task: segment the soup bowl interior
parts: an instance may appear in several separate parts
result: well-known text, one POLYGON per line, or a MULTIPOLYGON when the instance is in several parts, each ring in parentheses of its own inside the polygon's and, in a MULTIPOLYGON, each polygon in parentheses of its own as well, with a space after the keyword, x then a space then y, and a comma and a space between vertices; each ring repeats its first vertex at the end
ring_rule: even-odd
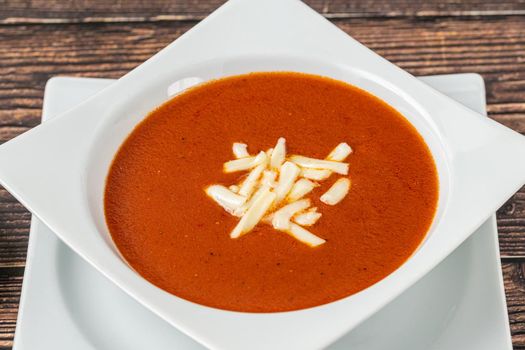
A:
POLYGON ((423 246, 438 223, 444 209, 450 184, 446 150, 428 113, 425 109, 396 86, 389 84, 378 76, 346 66, 325 61, 300 57, 282 56, 220 58, 195 64, 177 71, 169 72, 164 76, 144 86, 140 94, 127 96, 108 108, 105 116, 101 120, 94 135, 85 168, 85 199, 93 221, 101 238, 112 252, 120 256, 113 242, 105 221, 104 212, 104 194, 106 178, 113 159, 120 146, 138 123, 144 119, 149 112, 171 98, 175 87, 179 88, 224 77, 255 72, 287 71, 314 74, 339 80, 358 87, 380 98, 401 113, 420 133, 433 155, 439 178, 439 196, 437 209, 433 222, 422 244, 423 246))

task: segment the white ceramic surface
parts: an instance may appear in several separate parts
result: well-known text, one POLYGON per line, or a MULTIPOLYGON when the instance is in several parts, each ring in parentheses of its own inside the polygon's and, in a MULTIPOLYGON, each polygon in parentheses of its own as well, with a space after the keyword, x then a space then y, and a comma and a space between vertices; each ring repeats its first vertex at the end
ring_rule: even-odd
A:
MULTIPOLYGON (((195 350, 204 348, 160 319, 124 293, 62 243, 39 219, 33 219, 25 276, 15 339, 14 350, 119 350, 166 349, 195 350)), ((331 346, 331 350, 422 350, 448 350, 452 349, 473 350, 512 350, 500 265, 495 218, 491 217, 478 231, 436 268, 390 304, 331 346)), ((48 120, 68 109, 110 84, 110 80, 73 78, 57 78, 46 88, 42 119, 48 120)), ((462 74, 421 78, 423 81, 480 113, 485 114, 484 84, 476 74, 462 74)))
POLYGON ((313 349, 325 346, 358 325, 430 271, 472 233, 525 182, 525 162, 514 161, 525 157, 525 139, 520 135, 472 111, 424 84, 363 46, 297 0, 232 0, 149 60, 85 102, 56 118, 0 146, 0 182, 69 246, 121 288, 169 323, 210 348, 250 349, 313 349), (165 100, 168 87, 181 78, 195 77, 203 80, 256 70, 294 70, 334 77, 357 85, 384 99, 404 114, 422 134, 435 156, 440 177, 441 192, 437 218, 424 244, 404 265, 383 280, 361 292, 339 301, 313 308, 285 313, 255 314, 223 311, 192 303, 162 291, 141 278, 121 259, 111 241, 102 216, 102 199, 104 179, 113 154, 128 132, 152 108, 165 100))

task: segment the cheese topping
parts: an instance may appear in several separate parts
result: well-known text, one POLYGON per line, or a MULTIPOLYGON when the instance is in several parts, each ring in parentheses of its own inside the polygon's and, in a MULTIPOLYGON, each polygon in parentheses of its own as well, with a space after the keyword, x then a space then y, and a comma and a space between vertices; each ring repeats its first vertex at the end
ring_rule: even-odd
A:
POLYGON ((279 138, 276 145, 271 153, 271 157, 270 166, 273 169, 280 169, 280 168, 284 161, 286 153, 286 143, 285 139, 281 137, 282 138, 279 138))
POLYGON ((280 170, 279 180, 275 189, 275 192, 277 196, 276 200, 279 202, 284 199, 291 189, 294 184, 296 179, 299 175, 300 171, 299 167, 295 164, 291 162, 287 162, 283 164, 280 170))
POLYGON ((237 194, 231 191, 227 188, 221 185, 212 185, 206 188, 206 193, 227 211, 231 213, 236 209, 244 204, 246 197, 237 194))
POLYGON ((239 187, 238 185, 232 185, 227 188, 234 193, 238 193, 240 188, 239 187))
MULTIPOLYGON (((333 174, 348 175, 349 164, 343 162, 353 151, 347 143, 341 143, 334 148, 324 160, 298 155, 286 156, 286 140, 280 137, 274 148, 259 152, 255 157, 249 154, 245 143, 233 143, 232 150, 236 159, 224 162, 223 171, 229 173, 244 171, 249 172, 242 181, 227 187, 219 184, 208 186, 205 190, 206 194, 229 213, 241 219, 230 233, 230 238, 238 238, 249 232, 259 223, 273 226, 278 231, 284 232, 303 243, 313 248, 327 242, 303 227, 314 226, 323 215, 315 207, 311 207, 311 200, 305 197, 313 192, 321 180, 325 180, 333 174)), ((346 177, 340 177, 320 198, 321 202, 330 205, 335 205, 344 199, 350 189, 350 180, 346 177)))
POLYGON ((263 217, 274 201, 276 196, 276 194, 266 189, 247 211, 242 217, 235 228, 231 231, 230 236, 232 238, 237 238, 253 229, 259 222, 263 217))
POLYGON ((313 225, 321 218, 322 214, 317 212, 317 207, 315 207, 308 209, 308 210, 295 215, 293 218, 293 221, 298 224, 302 226, 311 226, 313 225))
POLYGON ((346 196, 350 189, 351 183, 348 178, 339 178, 330 188, 330 189, 321 196, 320 199, 323 203, 330 205, 335 205, 341 201, 346 196))
POLYGON ((323 170, 317 169, 303 168, 300 175, 305 178, 313 180, 320 181, 327 179, 333 173, 329 170, 323 170))
POLYGON ((239 191, 238 192, 239 195, 247 197, 251 195, 256 185, 259 181, 259 179, 266 167, 266 163, 262 163, 254 168, 253 169, 249 174, 240 187, 239 191))
POLYGON ((298 200, 302 198, 309 193, 317 186, 319 186, 317 184, 307 179, 303 178, 301 178, 293 185, 288 195, 287 200, 291 202, 297 201, 298 200))
POLYGON ((333 149, 327 157, 327 160, 343 162, 352 152, 352 149, 348 144, 343 142, 344 143, 341 143, 333 149))
POLYGON ((293 223, 290 224, 290 229, 286 232, 296 239, 312 247, 315 247, 323 244, 327 241, 315 235, 309 231, 298 225, 293 223))
POLYGON ((236 159, 243 158, 251 156, 250 155, 247 150, 247 145, 243 143, 234 143, 232 147, 232 150, 234 155, 236 159))
POLYGON ((253 157, 253 156, 249 157, 241 158, 224 163, 223 168, 224 172, 227 173, 236 172, 250 169, 254 167, 267 161, 267 157, 266 153, 261 151, 257 156, 253 157))
POLYGON ((278 210, 274 214, 273 212, 272 224, 275 229, 282 230, 288 230, 290 227, 290 219, 297 213, 301 211, 310 207, 311 203, 309 199, 304 199, 302 200, 296 201, 286 205, 278 210))
POLYGON ((290 157, 291 161, 304 168, 308 168, 321 169, 329 170, 342 175, 348 175, 348 163, 344 163, 335 161, 323 160, 301 156, 299 155, 294 155, 290 157))

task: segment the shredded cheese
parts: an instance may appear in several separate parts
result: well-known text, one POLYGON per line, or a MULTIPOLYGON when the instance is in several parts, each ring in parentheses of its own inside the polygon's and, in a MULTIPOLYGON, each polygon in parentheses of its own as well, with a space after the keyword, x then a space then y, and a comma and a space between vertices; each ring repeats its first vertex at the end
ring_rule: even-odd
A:
POLYGON ((352 149, 347 143, 343 142, 334 148, 326 158, 327 160, 343 162, 352 152, 352 149))
MULTIPOLYGON (((346 143, 341 143, 334 148, 326 158, 325 160, 342 162, 344 160, 352 153, 351 147, 346 143)), ((307 168, 301 168, 301 177, 312 180, 321 181, 327 179, 332 173, 332 171, 324 169, 324 170, 319 169, 307 168)))
POLYGON ((288 202, 293 202, 298 200, 305 196, 307 194, 311 192, 317 185, 317 184, 307 179, 302 178, 297 181, 292 187, 287 197, 288 202))
POLYGON ((280 170, 279 180, 277 185, 274 191, 276 194, 276 201, 277 203, 284 199, 288 193, 291 189, 294 183, 300 172, 300 169, 294 163, 290 162, 285 162, 282 166, 280 170))
POLYGON ((230 236, 232 238, 237 238, 248 232, 254 228, 265 215, 268 210, 271 206, 277 195, 269 190, 266 190, 253 204, 246 212, 242 217, 234 229, 231 231, 230 236))
POLYGON ((264 186, 266 185, 272 188, 276 187, 277 183, 275 181, 277 177, 277 173, 274 171, 270 170, 266 170, 263 172, 263 176, 261 182, 262 186, 264 186))
POLYGON ((227 211, 230 213, 232 213, 246 202, 246 197, 237 194, 231 191, 227 188, 221 185, 212 185, 206 188, 206 194, 210 197, 227 211))
POLYGON ((323 203, 330 205, 335 205, 339 203, 346 196, 350 189, 351 183, 348 178, 339 178, 330 188, 330 189, 321 196, 320 199, 323 203))
POLYGON ((248 201, 233 212, 234 216, 242 217, 246 212, 253 204, 253 203, 269 190, 276 186, 275 179, 277 175, 276 172, 269 170, 264 170, 261 181, 261 185, 258 189, 248 201))
POLYGON ((276 145, 273 150, 271 154, 270 167, 273 169, 280 169, 285 159, 286 153, 286 143, 285 139, 281 137, 282 138, 279 138, 276 145))
POLYGON ((250 155, 247 150, 247 145, 243 143, 234 143, 232 147, 232 150, 234 155, 237 159, 242 158, 249 157, 250 155))
POLYGON ((329 170, 342 175, 347 175, 349 166, 348 163, 345 163, 333 161, 317 159, 298 155, 293 155, 292 155, 289 160, 300 166, 304 168, 324 169, 329 170))
POLYGON ((266 167, 266 163, 262 163, 254 168, 252 170, 242 184, 237 194, 247 197, 251 195, 261 175, 266 167))
POLYGON ((302 199, 284 206, 278 210, 273 213, 272 224, 275 229, 282 230, 288 230, 290 226, 290 220, 295 214, 304 210, 310 207, 311 203, 309 199, 302 199))
POLYGON ((312 247, 316 247, 325 243, 326 241, 300 226, 294 223, 290 223, 290 229, 285 232, 289 234, 296 239, 312 247))
POLYGON ((250 169, 259 165, 267 161, 267 157, 266 153, 261 151, 257 156, 253 157, 253 156, 249 157, 241 158, 229 161, 223 164, 223 171, 226 173, 236 172, 250 169))
POLYGON ((321 181, 327 179, 333 173, 329 170, 322 170, 318 169, 302 168, 301 171, 300 176, 310 180, 321 181))
POLYGON ((317 207, 312 207, 314 208, 311 208, 306 211, 294 215, 292 220, 296 223, 302 226, 311 226, 313 225, 321 218, 322 214, 318 212, 317 211, 317 207))
MULTIPOLYGON (((276 230, 284 232, 305 244, 315 248, 326 241, 304 228, 315 225, 322 215, 315 207, 311 207, 311 199, 305 198, 318 186, 318 182, 325 180, 334 174, 348 175, 349 164, 342 162, 353 152, 350 146, 343 142, 337 145, 324 160, 297 155, 287 156, 285 139, 281 137, 273 148, 260 152, 255 156, 250 155, 246 144, 237 142, 232 145, 232 152, 236 159, 223 163, 223 172, 228 173, 244 171, 249 172, 240 183, 226 187, 222 185, 210 185, 205 190, 206 194, 229 213, 240 218, 237 224, 230 233, 230 238, 238 238, 247 233, 260 223, 273 226, 276 230)), ((350 190, 350 179, 343 177, 338 179, 320 199, 324 204, 334 205, 340 202, 350 190)))

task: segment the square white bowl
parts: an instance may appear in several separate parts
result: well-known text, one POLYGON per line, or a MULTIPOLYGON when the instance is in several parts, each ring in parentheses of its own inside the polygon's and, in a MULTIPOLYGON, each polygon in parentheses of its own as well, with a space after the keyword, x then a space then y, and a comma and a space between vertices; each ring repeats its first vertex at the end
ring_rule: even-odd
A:
POLYGON ((352 39, 299 1, 293 0, 232 0, 155 56, 89 100, 59 117, 22 135, 0 147, 0 182, 74 250, 130 295, 170 323, 210 348, 233 349, 316 349, 329 344, 364 320, 427 273, 463 241, 525 182, 525 162, 515 162, 525 156, 525 141, 523 137, 493 121, 480 118, 477 114, 429 87, 352 39), (137 275, 120 257, 111 240, 104 222, 102 196, 106 173, 115 151, 134 126, 152 109, 167 99, 167 89, 174 82, 191 76, 206 80, 228 75, 265 70, 291 70, 324 75, 354 84, 380 97, 404 114, 423 136, 433 152, 440 177, 440 196, 437 216, 425 242, 407 262, 386 278, 362 292, 333 303, 298 311, 268 314, 230 312, 197 305, 162 291, 137 275))
MULTIPOLYGON (((131 298, 63 244, 53 232, 35 218, 31 224, 28 253, 13 350, 95 350, 112 349, 141 350, 145 349, 166 350, 178 349, 191 350, 206 349, 162 320, 131 298)), ((512 350, 497 237, 496 218, 493 214, 476 232, 427 275, 374 315, 331 345, 326 350, 448 350, 452 349, 471 350, 512 350)), ((46 87, 41 121, 50 120, 111 84, 112 80, 102 79, 59 77, 46 87)), ((425 77, 419 79, 476 111, 485 115, 485 91, 483 82, 476 73, 425 77)))

